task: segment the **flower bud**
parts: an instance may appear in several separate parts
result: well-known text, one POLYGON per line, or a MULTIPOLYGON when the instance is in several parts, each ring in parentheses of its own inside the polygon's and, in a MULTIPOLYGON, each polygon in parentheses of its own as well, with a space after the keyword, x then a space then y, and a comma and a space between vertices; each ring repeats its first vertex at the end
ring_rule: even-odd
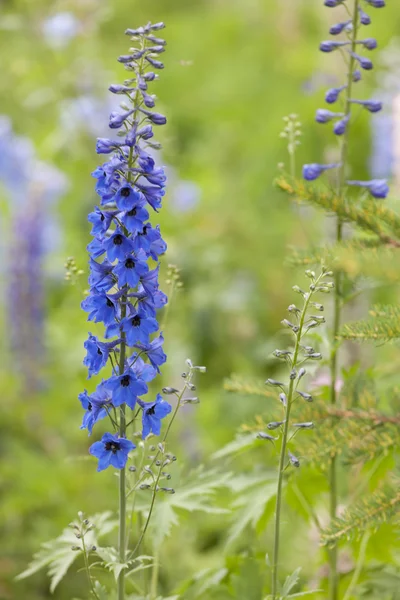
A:
POLYGON ((200 403, 200 399, 197 397, 193 397, 189 398, 185 398, 182 403, 183 404, 198 404, 200 403))
POLYGON ((268 385, 280 387, 282 387, 286 385, 282 382, 280 382, 271 378, 268 378, 265 383, 268 385))
POLYGON ((288 452, 289 460, 292 465, 297 468, 300 467, 300 462, 296 456, 289 451, 288 452))
POLYGON ((308 402, 312 402, 313 400, 312 396, 308 393, 300 392, 302 391, 297 391, 297 395, 298 393, 302 398, 308 402))
POLYGON ((275 441, 279 438, 276 438, 264 432, 261 432, 261 431, 257 433, 257 439, 272 441, 275 441))
POLYGON ((162 387, 162 392, 167 395, 179 393, 179 390, 175 388, 171 387, 164 387, 163 389, 162 387))
POLYGON ((284 421, 280 421, 278 422, 271 422, 267 424, 267 429, 272 430, 274 430, 278 428, 286 422, 284 421))
POLYGON ((293 424, 293 427, 295 427, 299 429, 310 429, 314 428, 314 423, 312 422, 306 422, 302 423, 297 423, 293 424))
POLYGON ((286 394, 282 392, 282 393, 279 394, 279 398, 285 408, 287 405, 287 399, 286 394))

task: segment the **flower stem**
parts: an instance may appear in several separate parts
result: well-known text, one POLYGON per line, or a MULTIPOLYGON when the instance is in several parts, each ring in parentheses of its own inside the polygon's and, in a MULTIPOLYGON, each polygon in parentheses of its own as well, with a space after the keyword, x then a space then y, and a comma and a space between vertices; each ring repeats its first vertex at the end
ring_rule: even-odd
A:
MULTIPOLYGON (((295 379, 291 378, 290 381, 285 412, 285 421, 282 439, 279 462, 275 516, 275 526, 273 555, 272 574, 272 592, 271 596, 272 600, 277 600, 278 575, 279 559, 280 531, 283 478, 285 469, 286 455, 290 422, 290 415, 295 389, 295 379)), ((308 308, 313 292, 311 291, 306 294, 304 303, 299 322, 299 328, 296 334, 295 346, 291 368, 296 369, 298 362, 298 357, 301 345, 304 324, 308 308)), ((316 286, 323 275, 323 272, 317 279, 316 286)))
MULTIPOLYGON (((341 320, 342 292, 342 274, 337 270, 335 277, 334 306, 334 314, 332 336, 332 349, 330 363, 331 382, 330 387, 330 403, 334 406, 337 402, 337 391, 336 387, 338 367, 338 350, 337 339, 339 332, 341 320)), ((330 460, 329 473, 329 512, 332 520, 336 517, 338 500, 337 493, 337 461, 335 455, 330 460)), ((347 163, 350 121, 342 138, 340 166, 338 180, 338 195, 343 198, 347 163)), ((337 600, 338 594, 337 553, 337 547, 335 546, 329 550, 329 600, 337 600)), ((345 114, 350 119, 352 107, 351 96, 355 63, 355 58, 351 54, 348 67, 347 86, 345 90, 345 114)), ((351 46, 351 51, 355 53, 358 29, 359 9, 359 0, 354 0, 354 9, 352 17, 351 46)), ((343 221, 338 217, 336 228, 336 242, 340 243, 343 238, 343 221)))

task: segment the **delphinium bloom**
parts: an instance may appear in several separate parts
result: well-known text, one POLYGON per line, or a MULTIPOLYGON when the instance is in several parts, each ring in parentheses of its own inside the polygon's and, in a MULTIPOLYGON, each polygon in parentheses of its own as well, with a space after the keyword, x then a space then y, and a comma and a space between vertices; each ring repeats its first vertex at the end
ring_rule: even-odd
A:
POLYGON ((84 362, 92 376, 108 370, 95 392, 80 394, 80 400, 85 411, 82 424, 91 433, 94 426, 101 418, 110 417, 114 431, 105 435, 91 446, 90 453, 99 459, 98 471, 111 466, 124 470, 130 452, 135 447, 127 438, 127 423, 135 419, 138 409, 143 411, 143 436, 160 434, 161 421, 171 410, 171 405, 158 394, 155 400, 142 398, 148 393, 148 383, 156 377, 167 356, 162 350, 163 338, 157 319, 157 311, 166 304, 167 298, 159 288, 159 258, 167 249, 158 226, 150 223, 150 214, 160 211, 165 190, 166 177, 163 168, 156 165, 152 151, 161 147, 153 139, 155 127, 166 123, 166 117, 154 111, 155 97, 149 93, 149 85, 159 77, 156 73, 164 67, 158 56, 165 51, 165 41, 157 36, 157 31, 164 27, 163 23, 149 24, 144 27, 126 30, 133 43, 129 54, 120 56, 118 60, 131 75, 123 84, 112 84, 109 89, 111 93, 122 98, 121 110, 112 112, 109 121, 110 130, 117 130, 117 138, 98 138, 97 153, 109 155, 109 159, 93 171, 99 203, 89 215, 93 239, 88 246, 90 258, 89 293, 82 303, 82 307, 88 314, 88 319, 104 326, 104 342, 90 333, 85 345, 87 352, 84 362))
MULTIPOLYGON (((338 191, 343 194, 346 183, 350 186, 358 186, 370 192, 373 197, 380 199, 387 196, 389 189, 385 181, 381 180, 364 181, 356 179, 346 182, 345 177, 346 162, 348 149, 347 138, 351 124, 354 105, 358 105, 371 113, 376 113, 382 110, 382 102, 373 99, 361 100, 353 97, 353 85, 362 79, 361 70, 369 71, 374 67, 370 58, 364 55, 363 51, 373 51, 377 46, 377 41, 371 37, 358 36, 359 30, 371 23, 371 18, 361 7, 359 1, 331 0, 325 0, 325 6, 333 8, 342 4, 346 4, 349 14, 353 13, 351 19, 332 25, 329 32, 336 39, 321 41, 320 50, 325 53, 329 53, 341 51, 347 54, 347 62, 349 66, 347 81, 341 86, 329 89, 326 93, 325 100, 331 106, 338 105, 338 110, 318 109, 316 113, 316 122, 321 123, 328 123, 333 121, 333 133, 337 136, 346 138, 341 147, 340 160, 335 163, 326 165, 317 163, 307 164, 303 166, 303 178, 309 181, 316 179, 326 171, 338 168, 337 187, 338 191), (343 40, 337 38, 344 35, 343 40)), ((366 4, 375 8, 385 7, 383 0, 367 0, 366 4)))

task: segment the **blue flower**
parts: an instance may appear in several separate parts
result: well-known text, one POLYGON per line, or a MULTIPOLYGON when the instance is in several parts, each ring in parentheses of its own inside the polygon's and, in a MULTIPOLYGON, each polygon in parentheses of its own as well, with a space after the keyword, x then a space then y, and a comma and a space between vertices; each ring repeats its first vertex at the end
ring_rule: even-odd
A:
POLYGON ((109 467, 110 465, 118 469, 122 469, 125 467, 128 457, 129 452, 137 447, 129 440, 117 436, 110 433, 105 433, 100 441, 94 443, 89 450, 90 454, 99 459, 97 471, 102 471, 109 467))
POLYGON ((115 195, 113 199, 117 206, 119 210, 124 211, 129 211, 133 209, 137 206, 140 201, 140 193, 133 188, 130 184, 124 184, 118 190, 115 195))
POLYGON ((81 306, 84 311, 89 313, 88 320, 98 322, 103 322, 106 326, 115 320, 117 309, 115 302, 112 299, 109 294, 105 294, 104 292, 91 291, 91 293, 82 301, 81 306))
POLYGON ((146 344, 149 342, 149 336, 158 330, 159 326, 157 320, 148 316, 141 308, 139 311, 135 312, 122 320, 121 324, 122 330, 125 332, 128 345, 132 347, 139 342, 146 344))
POLYGON ((139 343, 136 344, 136 347, 145 352, 150 362, 157 371, 160 372, 159 366, 166 362, 167 357, 163 350, 162 346, 164 342, 163 334, 160 334, 159 336, 147 344, 139 343))
POLYGON ((89 378, 93 375, 98 374, 102 368, 106 365, 108 360, 110 349, 113 346, 108 343, 100 342, 97 337, 89 333, 89 338, 84 342, 84 347, 87 351, 87 355, 84 359, 83 364, 88 368, 89 378))
POLYGON ((97 262, 90 257, 89 265, 90 271, 89 278, 89 282, 91 290, 95 290, 99 292, 107 292, 115 285, 115 281, 112 275, 112 272, 114 267, 112 263, 105 259, 101 264, 97 262))
POLYGON ((160 435, 161 427, 161 420, 171 412, 172 406, 162 398, 163 397, 158 393, 155 402, 150 403, 146 403, 142 401, 138 402, 143 409, 142 418, 142 425, 143 429, 142 436, 144 440, 151 432, 155 435, 160 435))
POLYGON ((96 422, 106 417, 108 413, 106 408, 110 403, 111 400, 109 395, 105 394, 103 388, 101 388, 102 384, 100 384, 97 389, 92 395, 88 395, 86 390, 78 396, 83 409, 86 411, 83 417, 81 429, 87 429, 90 436, 92 433, 93 427, 96 422))
POLYGON ((88 215, 88 221, 93 224, 91 234, 95 236, 105 234, 109 228, 113 218, 115 216, 115 212, 107 211, 102 211, 96 206, 94 211, 88 215))
MULTIPOLYGON (((129 232, 134 233, 142 230, 145 222, 149 218, 149 214, 147 210, 139 203, 138 205, 123 214, 122 219, 121 217, 122 222, 129 232)), ((140 202, 146 202, 144 200, 140 202)))
POLYGON ((138 379, 134 371, 129 367, 121 376, 114 376, 104 382, 105 387, 112 392, 112 402, 115 407, 125 404, 133 410, 135 406, 138 396, 147 393, 148 389, 147 385, 142 380, 138 379))
POLYGON ((117 228, 113 234, 107 239, 102 243, 107 253, 107 256, 110 261, 120 260, 121 262, 127 255, 133 251, 134 247, 133 241, 125 236, 120 228, 117 228))
POLYGON ((114 275, 116 275, 120 286, 127 286, 134 288, 138 285, 140 278, 148 272, 149 268, 146 262, 140 259, 138 254, 137 258, 129 254, 124 260, 118 262, 113 271, 114 275))
POLYGON ((316 179, 325 171, 331 169, 338 168, 341 164, 335 163, 325 165, 314 163, 311 164, 307 164, 303 166, 303 176, 305 180, 311 181, 316 179))
POLYGON ((380 179, 376 179, 368 181, 356 181, 358 180, 351 181, 347 181, 347 185, 362 187, 366 188, 371 194, 374 197, 378 199, 382 199, 386 198, 389 192, 389 187, 387 184, 386 180, 380 179))

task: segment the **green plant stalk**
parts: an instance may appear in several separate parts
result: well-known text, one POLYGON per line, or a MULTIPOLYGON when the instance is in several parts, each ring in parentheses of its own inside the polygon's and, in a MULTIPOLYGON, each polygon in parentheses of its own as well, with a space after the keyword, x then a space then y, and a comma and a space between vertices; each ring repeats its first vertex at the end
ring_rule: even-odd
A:
POLYGON ((350 600, 352 596, 354 589, 356 586, 364 564, 366 556, 366 552, 369 539, 371 535, 371 532, 367 531, 364 535, 361 541, 357 562, 352 578, 344 596, 342 600, 350 600))
MULTIPOLYGON (((330 390, 330 403, 334 406, 337 402, 337 395, 336 386, 338 370, 338 346, 337 339, 339 332, 341 320, 342 294, 342 275, 339 270, 335 273, 334 314, 332 337, 332 348, 330 364, 331 381, 330 390)), ((350 54, 348 69, 347 86, 345 90, 345 113, 349 120, 347 128, 342 140, 339 176, 338 181, 338 195, 343 199, 348 149, 351 109, 352 109, 351 98, 355 60, 350 54)), ((338 500, 337 485, 337 463, 336 456, 333 456, 330 463, 329 472, 329 512, 331 520, 336 517, 338 500)), ((337 545, 329 550, 329 600, 337 600, 338 594, 337 551, 337 545)), ((355 53, 358 29, 359 9, 359 0, 354 0, 354 10, 352 19, 351 46, 351 51, 355 53)), ((336 228, 336 242, 340 243, 343 239, 343 221, 338 217, 336 228)))
MULTIPOLYGON (((295 389, 295 380, 291 378, 287 398, 287 406, 285 412, 285 421, 280 453, 276 502, 275 515, 275 527, 272 572, 272 600, 278 600, 277 592, 278 574, 279 551, 280 541, 280 526, 281 514, 282 496, 283 476, 285 468, 286 451, 288 440, 288 435, 290 418, 291 406, 293 402, 293 396, 295 389)), ((305 300, 299 323, 299 329, 296 335, 296 340, 292 363, 292 369, 296 368, 299 354, 303 328, 308 308, 313 292, 309 291, 305 300)), ((316 282, 316 286, 321 278, 321 275, 316 282)))

